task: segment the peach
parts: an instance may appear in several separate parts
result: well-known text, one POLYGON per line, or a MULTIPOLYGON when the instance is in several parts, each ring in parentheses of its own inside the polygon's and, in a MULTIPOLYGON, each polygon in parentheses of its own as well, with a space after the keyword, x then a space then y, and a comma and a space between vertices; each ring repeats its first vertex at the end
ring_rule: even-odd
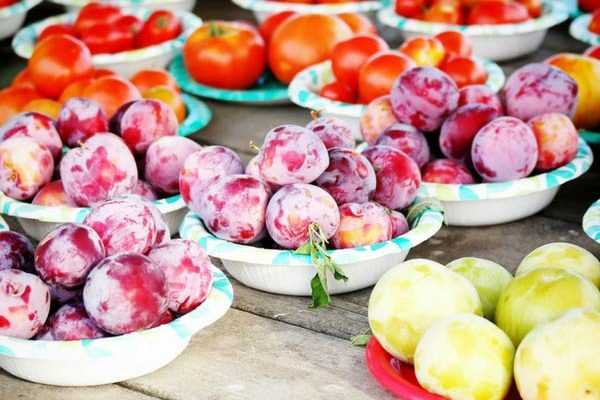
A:
POLYGON ((539 152, 539 157, 536 166, 537 170, 542 171, 548 171, 563 166, 575 158, 577 151, 579 135, 578 132, 570 118, 563 114, 555 113, 548 113, 539 115, 529 120, 528 124, 534 133, 538 144, 539 152))
POLYGON ((377 203, 370 202, 360 204, 356 203, 347 203, 339 207, 340 217, 340 222, 339 227, 332 239, 333 246, 338 249, 350 248, 374 244, 380 242, 386 241, 391 239, 393 234, 393 226, 387 209, 377 203))

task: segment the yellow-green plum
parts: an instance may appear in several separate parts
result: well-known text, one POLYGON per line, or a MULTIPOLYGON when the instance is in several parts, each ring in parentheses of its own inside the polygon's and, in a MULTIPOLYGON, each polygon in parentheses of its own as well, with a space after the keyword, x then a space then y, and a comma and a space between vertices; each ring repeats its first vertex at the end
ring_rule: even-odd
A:
POLYGON ((500 329, 491 322, 481 317, 471 314, 462 314, 445 318, 435 323, 425 332, 416 349, 414 361, 417 380, 427 391, 455 400, 502 400, 509 390, 512 382, 513 361, 515 350, 510 338, 500 329))
POLYGON ((600 312, 580 309, 569 312, 557 320, 540 326, 525 337, 518 349, 515 357, 514 370, 515 378, 519 392, 523 400, 568 400, 593 400, 600 399, 600 355, 600 312))
POLYGON ((368 311, 369 324, 374 335, 387 352, 406 362, 412 363, 416 346, 424 332, 436 321, 445 317, 457 314, 469 313, 482 315, 480 299, 475 288, 467 279, 436 262, 424 259, 414 259, 402 263, 386 272, 375 286, 370 297, 368 311))
POLYGON ((560 242, 546 244, 534 250, 522 260, 515 274, 517 276, 539 268, 556 268, 578 273, 590 280, 595 286, 600 287, 600 261, 589 251, 573 244, 560 242))
POLYGON ((511 282, 502 293, 498 302, 496 312, 496 324, 507 333, 515 345, 518 345, 527 334, 538 325, 555 320, 571 309, 582 308, 588 308, 600 311, 600 292, 591 282, 580 275, 564 270, 543 268, 520 275, 511 282))
POLYGON ((465 257, 453 261, 447 265, 447 267, 463 276, 473 284, 479 295, 482 305, 483 315, 488 319, 493 320, 495 315, 496 306, 501 293, 514 277, 502 266, 494 262, 484 259, 473 257, 465 257))

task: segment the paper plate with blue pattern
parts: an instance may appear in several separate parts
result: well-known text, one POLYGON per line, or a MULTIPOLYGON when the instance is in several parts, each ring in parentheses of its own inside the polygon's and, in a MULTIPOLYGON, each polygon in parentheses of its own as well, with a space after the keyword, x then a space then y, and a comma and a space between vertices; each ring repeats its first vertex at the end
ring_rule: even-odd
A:
POLYGON ((600 35, 593 33, 588 28, 593 14, 584 14, 574 19, 571 24, 569 30, 570 35, 574 38, 580 41, 588 44, 592 46, 599 45, 600 43, 600 35))
POLYGON ((220 319, 231 306, 233 298, 233 289, 227 277, 217 267, 212 267, 213 279, 212 288, 206 300, 194 310, 177 318, 171 322, 151 329, 118 336, 94 339, 67 341, 51 341, 29 340, 0 336, 0 367, 18 377, 34 382, 63 386, 86 386, 112 383, 134 378, 150 373, 166 365, 184 351, 193 335, 220 319))
POLYGON ((27 12, 32 8, 41 2, 41 0, 23 0, 17 2, 14 4, 0 8, 0 39, 4 39, 11 36, 21 28, 25 19, 27 12))
POLYGON ((256 0, 231 0, 239 7, 259 13, 271 14, 286 11, 293 11, 302 14, 330 14, 353 13, 365 13, 379 10, 383 6, 383 2, 378 0, 356 1, 352 1, 323 4, 306 4, 282 1, 256 0))
MULTIPOLYGON (((198 242, 210 256, 221 259, 224 266, 232 276, 247 286, 273 293, 306 296, 311 294, 310 282, 316 271, 309 256, 300 255, 291 250, 277 250, 233 243, 216 237, 208 231, 195 213, 190 212, 186 216, 180 228, 180 237, 198 242)), ((405 259, 410 249, 420 244, 435 235, 443 224, 444 216, 438 201, 426 200, 413 208, 408 217, 412 229, 406 233, 391 240, 367 246, 345 249, 327 251, 333 261, 342 268, 349 278, 347 282, 336 281, 330 276, 328 280, 329 286, 329 293, 334 294, 359 290, 375 284, 382 274, 405 259)))
POLYGON ((186 119, 180 124, 178 132, 179 136, 189 136, 206 127, 212 118, 212 113, 208 106, 202 101, 184 93, 181 94, 186 110, 186 119))
POLYGON ((287 86, 276 80, 270 73, 266 73, 255 86, 245 90, 230 90, 207 86, 196 82, 188 73, 185 67, 182 56, 178 55, 173 61, 169 69, 181 89, 188 93, 202 97, 220 101, 259 105, 263 105, 284 104, 289 103, 288 90, 287 86))
MULTIPOLYGON (((182 47, 187 37, 202 24, 202 20, 190 12, 179 12, 175 15, 180 19, 183 29, 182 33, 175 39, 151 46, 112 54, 97 54, 92 56, 92 63, 99 68, 108 68, 127 78, 131 77, 134 73, 142 69, 161 67, 165 68, 182 47)), ((12 47, 16 54, 26 59, 30 58, 37 41, 38 36, 44 28, 51 24, 62 23, 73 23, 78 13, 69 13, 47 18, 42 21, 29 25, 18 32, 12 40, 12 47)), ((152 11, 146 9, 136 9, 129 12, 145 21, 152 11)))
POLYGON ((583 229, 586 234, 591 238, 598 243, 600 243, 600 200, 593 203, 584 215, 583 220, 583 229))
MULTIPOLYGON (((103 0, 103 2, 109 3, 124 8, 143 8, 151 10, 165 9, 177 12, 178 11, 192 11, 196 2, 195 0, 103 0)), ((53 3, 65 6, 70 12, 81 8, 94 0, 49 0, 53 3)))

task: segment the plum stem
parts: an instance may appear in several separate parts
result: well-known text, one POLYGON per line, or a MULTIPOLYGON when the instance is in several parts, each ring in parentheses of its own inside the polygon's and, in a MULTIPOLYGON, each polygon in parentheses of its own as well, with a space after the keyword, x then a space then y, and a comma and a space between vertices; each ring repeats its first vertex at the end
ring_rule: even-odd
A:
POLYGON ((310 114, 313 120, 317 119, 321 117, 321 111, 316 110, 312 110, 311 109, 310 114))
POLYGON ((261 149, 251 140, 249 143, 249 148, 257 153, 259 153, 261 149))

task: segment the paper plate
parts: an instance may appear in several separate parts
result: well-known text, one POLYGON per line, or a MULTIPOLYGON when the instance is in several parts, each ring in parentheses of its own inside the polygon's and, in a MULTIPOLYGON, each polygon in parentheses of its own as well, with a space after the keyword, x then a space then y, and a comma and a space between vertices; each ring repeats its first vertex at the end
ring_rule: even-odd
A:
POLYGON ((580 130, 580 137, 584 139, 588 144, 592 144, 595 145, 600 144, 600 132, 595 132, 584 130, 580 130))
POLYGON ((178 132, 179 136, 188 136, 206 127, 212 118, 212 112, 204 102, 182 92, 182 98, 186 108, 186 119, 180 124, 178 132))
MULTIPOLYGON (((191 211, 186 216, 180 228, 180 237, 198 242, 210 256, 221 259, 225 268, 235 278, 247 286, 272 293, 306 296, 311 294, 310 282, 316 271, 309 256, 299 255, 289 250, 276 250, 232 243, 218 238, 207 231, 198 216, 191 211)), ((331 275, 329 278, 329 294, 344 293, 369 287, 376 283, 382 274, 405 259, 410 249, 432 237, 441 228, 444 217, 438 207, 432 206, 424 209, 420 217, 414 222, 411 230, 405 234, 385 242, 349 249, 327 251, 333 261, 342 268, 349 278, 347 282, 335 281, 331 275)))
POLYGON ((561 185, 577 178, 586 172, 593 163, 593 155, 589 146, 580 137, 576 158, 566 165, 548 172, 515 181, 464 185, 450 184, 423 183, 419 190, 419 198, 435 198, 441 201, 445 211, 446 220, 449 225, 468 226, 479 226, 499 224, 524 218, 539 212, 551 203, 558 191, 561 185))
POLYGON ((0 231, 6 231, 10 229, 8 224, 6 222, 1 216, 0 219, 0 231))
MULTIPOLYGON (((120 75, 129 78, 141 69, 156 68, 166 68, 168 64, 182 47, 187 37, 198 27, 202 24, 202 20, 190 12, 179 12, 175 13, 183 25, 183 31, 178 38, 155 45, 143 48, 111 54, 98 54, 92 56, 92 63, 99 68, 106 68, 114 71, 120 75)), ((18 32, 13 39, 12 46, 16 54, 26 59, 30 58, 36 43, 38 36, 46 26, 58 23, 73 23, 78 13, 70 13, 51 17, 39 22, 29 25, 18 32)), ((152 11, 145 9, 136 9, 129 12, 145 20, 152 11)))
POLYGON ((600 200, 593 203, 584 215, 583 220, 583 230, 587 235, 598 243, 600 243, 600 200))
POLYGON ((450 30, 457 30, 470 38, 473 44, 474 53, 481 58, 499 61, 516 58, 536 51, 541 45, 548 29, 563 22, 569 18, 569 10, 559 1, 545 1, 542 16, 519 24, 485 25, 452 25, 440 23, 435 23, 402 17, 395 13, 394 7, 386 7, 378 12, 378 19, 385 25, 398 29, 405 38, 420 35, 431 35, 450 30))
POLYGON ((67 341, 47 341, 27 340, 0 336, 0 367, 19 378, 38 383, 65 386, 83 386, 98 385, 119 382, 148 374, 168 364, 184 351, 193 335, 221 318, 231 306, 233 295, 233 289, 226 276, 218 268, 212 267, 213 279, 213 286, 206 300, 197 308, 167 324, 147 330, 118 336, 94 339, 67 341))
POLYGON ((0 40, 10 37, 21 28, 25 19, 28 10, 32 8, 41 2, 41 0, 23 0, 11 5, 0 8, 0 40))
POLYGON ((185 67, 182 56, 178 55, 173 61, 169 69, 180 87, 185 91, 194 95, 221 101, 259 105, 268 105, 289 103, 288 90, 286 86, 279 82, 270 74, 266 74, 256 86, 246 90, 229 90, 212 87, 201 84, 195 81, 188 73, 185 67))
POLYGON ((600 35, 593 33, 588 29, 592 16, 592 14, 584 14, 574 19, 571 24, 569 30, 571 36, 576 39, 583 42, 593 46, 600 44, 600 35))
MULTIPOLYGON (((325 85, 335 80, 331 66, 331 61, 329 60, 305 69, 295 76, 290 84, 288 92, 292 102, 302 107, 312 110, 319 111, 321 115, 328 117, 335 117, 345 120, 352 128, 355 139, 359 140, 363 140, 360 130, 360 118, 366 108, 366 105, 345 103, 328 99, 319 95, 320 89, 325 85)), ((493 62, 487 60, 477 59, 484 67, 488 75, 486 84, 496 92, 500 91, 504 84, 506 78, 501 68, 493 62)))
POLYGON ((332 4, 305 4, 280 1, 248 0, 231 0, 239 7, 253 11, 258 21, 262 22, 268 15, 284 11, 293 11, 300 14, 330 14, 353 13, 367 13, 376 11, 383 7, 384 2, 377 0, 358 1, 332 4))
MULTIPOLYGON (((192 11, 196 2, 195 0, 102 0, 104 2, 116 5, 122 8, 143 8, 149 10, 168 10, 176 12, 181 11, 192 11)), ((65 6, 69 12, 78 10, 90 2, 92 0, 49 0, 53 3, 65 6)))

